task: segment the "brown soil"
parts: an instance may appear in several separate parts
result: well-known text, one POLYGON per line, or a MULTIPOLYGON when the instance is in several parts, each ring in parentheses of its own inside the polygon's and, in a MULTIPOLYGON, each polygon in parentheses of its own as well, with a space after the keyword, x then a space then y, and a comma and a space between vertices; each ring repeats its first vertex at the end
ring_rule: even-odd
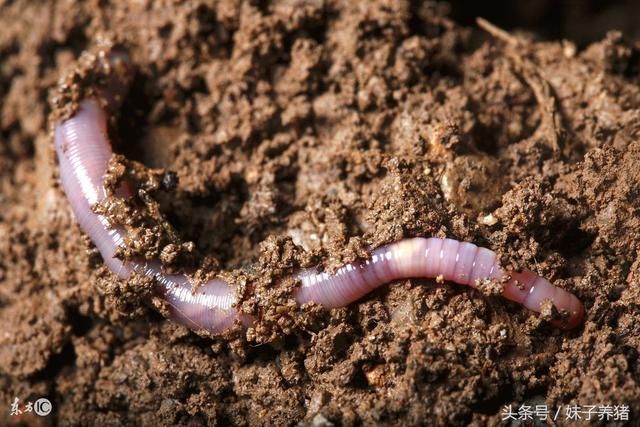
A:
MULTIPOLYGON (((629 404, 632 418, 640 413, 640 45, 614 33, 582 50, 569 42, 535 42, 526 35, 512 36, 485 24, 485 31, 457 26, 436 7, 403 1, 280 0, 271 5, 258 2, 86 2, 0 1, 0 267, 0 424, 123 425, 288 425, 329 422, 345 425, 499 425, 502 405, 546 401, 547 405, 629 404), (200 336, 160 316, 150 303, 148 282, 116 280, 76 224, 58 182, 50 129, 52 105, 60 105, 58 79, 75 68, 83 50, 94 50, 105 40, 115 40, 127 46, 138 71, 112 134, 119 153, 111 172, 135 174, 146 196, 133 210, 138 219, 126 252, 159 256, 169 269, 199 268, 201 276, 219 273, 239 288, 243 310, 263 315, 258 327, 220 337, 200 336), (436 235, 468 240, 498 251, 505 266, 532 268, 580 296, 586 307, 585 326, 566 334, 549 326, 550 313, 537 316, 499 297, 429 280, 407 280, 386 287, 350 307, 326 312, 313 307, 298 311, 280 280, 296 268, 321 262, 328 270, 365 254, 368 248, 409 236, 436 235), (47 395, 55 407, 49 418, 9 416, 12 399, 30 400, 47 395)), ((81 79, 79 88, 91 90, 91 82, 81 79)))

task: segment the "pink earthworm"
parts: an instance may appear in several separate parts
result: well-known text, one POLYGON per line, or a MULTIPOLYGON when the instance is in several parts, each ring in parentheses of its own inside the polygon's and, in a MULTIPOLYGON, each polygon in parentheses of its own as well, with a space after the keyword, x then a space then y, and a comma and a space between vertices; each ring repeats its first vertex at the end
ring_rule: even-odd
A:
MULTIPOLYGON (((163 274, 159 260, 130 259, 124 261, 116 257, 117 250, 123 244, 126 234, 124 228, 111 226, 105 217, 94 212, 94 206, 106 198, 105 177, 112 150, 107 134, 107 111, 116 109, 126 89, 121 74, 113 73, 112 82, 108 82, 103 97, 108 102, 106 111, 95 100, 85 99, 72 117, 56 124, 54 138, 62 186, 81 229, 88 235, 102 256, 106 265, 120 278, 128 278, 133 272, 155 278, 155 289, 168 304, 171 318, 195 330, 204 330, 214 334, 223 332, 239 320, 246 326, 253 322, 251 316, 239 314, 235 306, 236 298, 231 286, 218 278, 194 287, 193 282, 186 274, 163 274)), ((316 268, 300 270, 295 274, 301 285, 293 294, 299 304, 314 302, 328 308, 345 306, 384 284, 405 278, 438 278, 475 287, 484 279, 500 280, 503 284, 503 296, 539 313, 545 301, 549 300, 564 317, 550 322, 561 329, 572 329, 581 323, 585 309, 577 297, 530 271, 505 273, 498 265, 495 252, 472 244, 451 239, 413 237, 373 249, 370 259, 349 263, 331 275, 316 268)), ((126 55, 109 55, 110 64, 130 66, 126 55)), ((117 197, 127 198, 132 197, 130 185, 123 185, 116 193, 117 197)))

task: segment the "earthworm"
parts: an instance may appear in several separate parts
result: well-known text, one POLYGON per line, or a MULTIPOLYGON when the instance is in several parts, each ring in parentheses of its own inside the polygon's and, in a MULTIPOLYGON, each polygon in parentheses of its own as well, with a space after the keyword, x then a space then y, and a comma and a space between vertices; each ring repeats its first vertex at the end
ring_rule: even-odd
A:
MULTIPOLYGON (((170 317, 192 329, 220 333, 233 325, 236 319, 247 325, 253 321, 250 316, 239 314, 235 306, 236 298, 231 286, 218 278, 192 289, 192 280, 185 274, 166 274, 162 272, 160 261, 136 258, 123 261, 116 257, 117 250, 123 244, 126 234, 123 228, 110 225, 108 219, 94 211, 94 206, 106 198, 105 177, 112 150, 107 134, 107 112, 116 109, 126 90, 123 74, 114 72, 102 95, 108 107, 102 108, 96 100, 89 98, 82 101, 74 116, 56 124, 54 139, 59 165, 59 174, 63 189, 81 229, 88 235, 102 256, 106 265, 120 278, 127 278, 134 272, 155 278, 155 288, 170 308, 170 317)), ((347 264, 332 274, 313 268, 299 270, 294 276, 302 285, 295 290, 295 298, 299 304, 314 302, 328 308, 345 306, 384 284, 403 278, 439 278, 475 288, 484 279, 502 281, 503 297, 521 304, 532 311, 540 312, 544 301, 549 300, 564 317, 552 320, 552 324, 565 330, 580 325, 584 312, 583 306, 577 297, 530 271, 506 273, 500 267, 495 252, 473 244, 450 239, 413 237, 374 249, 370 258, 347 264)), ((110 66, 130 67, 127 55, 112 55, 108 59, 110 66)), ((116 193, 117 197, 128 198, 133 196, 129 185, 124 185, 116 193)))

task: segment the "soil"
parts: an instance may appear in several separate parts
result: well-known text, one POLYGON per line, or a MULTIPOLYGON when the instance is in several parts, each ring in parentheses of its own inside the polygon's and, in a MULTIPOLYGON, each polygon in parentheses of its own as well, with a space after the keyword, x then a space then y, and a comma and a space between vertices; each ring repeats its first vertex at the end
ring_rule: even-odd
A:
POLYGON ((507 33, 487 23, 474 27, 456 25, 440 4, 382 0, 363 2, 309 0, 190 2, 41 2, 0 0, 0 270, 0 424, 57 425, 500 425, 503 405, 629 405, 632 420, 640 414, 640 88, 640 43, 616 31, 583 48, 569 41, 537 41, 530 33, 507 33), (145 281, 116 279, 76 223, 59 184, 51 134, 55 121, 72 107, 73 94, 95 89, 81 53, 98 51, 107 40, 127 48, 137 69, 130 91, 110 130, 117 152, 110 173, 135 175, 140 200, 128 210, 136 220, 124 255, 159 256, 167 269, 197 268, 202 277, 219 274, 237 287, 242 310, 262 315, 257 327, 216 337, 198 335, 158 314, 145 281), (579 296, 587 308, 584 326, 567 333, 550 327, 551 311, 537 316, 485 289, 484 293, 431 280, 404 280, 384 288, 348 307, 331 311, 291 305, 289 276, 296 268, 319 264, 330 270, 366 254, 369 248, 410 236, 448 236, 497 250, 505 268, 531 268, 579 296), (8 414, 15 396, 24 402, 46 396, 54 403, 49 417, 8 414), (61 76, 75 76, 72 86, 57 85, 61 76))

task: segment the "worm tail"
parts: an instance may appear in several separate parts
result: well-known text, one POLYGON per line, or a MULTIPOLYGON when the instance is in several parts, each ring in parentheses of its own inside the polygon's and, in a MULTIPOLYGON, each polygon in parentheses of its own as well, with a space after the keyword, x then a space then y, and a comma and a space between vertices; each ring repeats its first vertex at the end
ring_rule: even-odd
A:
POLYGON ((302 304, 313 301, 328 307, 337 307, 345 305, 362 297, 383 284, 399 279, 410 278, 441 278, 460 284, 476 287, 481 279, 508 279, 504 285, 503 297, 519 303, 534 312, 540 312, 544 301, 549 300, 565 318, 551 321, 554 325, 563 329, 569 329, 579 325, 583 317, 584 309, 581 303, 573 294, 553 285, 545 279, 529 271, 508 274, 502 271, 496 260, 496 254, 492 251, 467 242, 461 242, 451 239, 427 238, 411 238, 384 246, 373 251, 370 259, 346 265, 332 275, 313 269, 301 271, 298 275, 302 285, 296 295, 297 301, 302 304))

